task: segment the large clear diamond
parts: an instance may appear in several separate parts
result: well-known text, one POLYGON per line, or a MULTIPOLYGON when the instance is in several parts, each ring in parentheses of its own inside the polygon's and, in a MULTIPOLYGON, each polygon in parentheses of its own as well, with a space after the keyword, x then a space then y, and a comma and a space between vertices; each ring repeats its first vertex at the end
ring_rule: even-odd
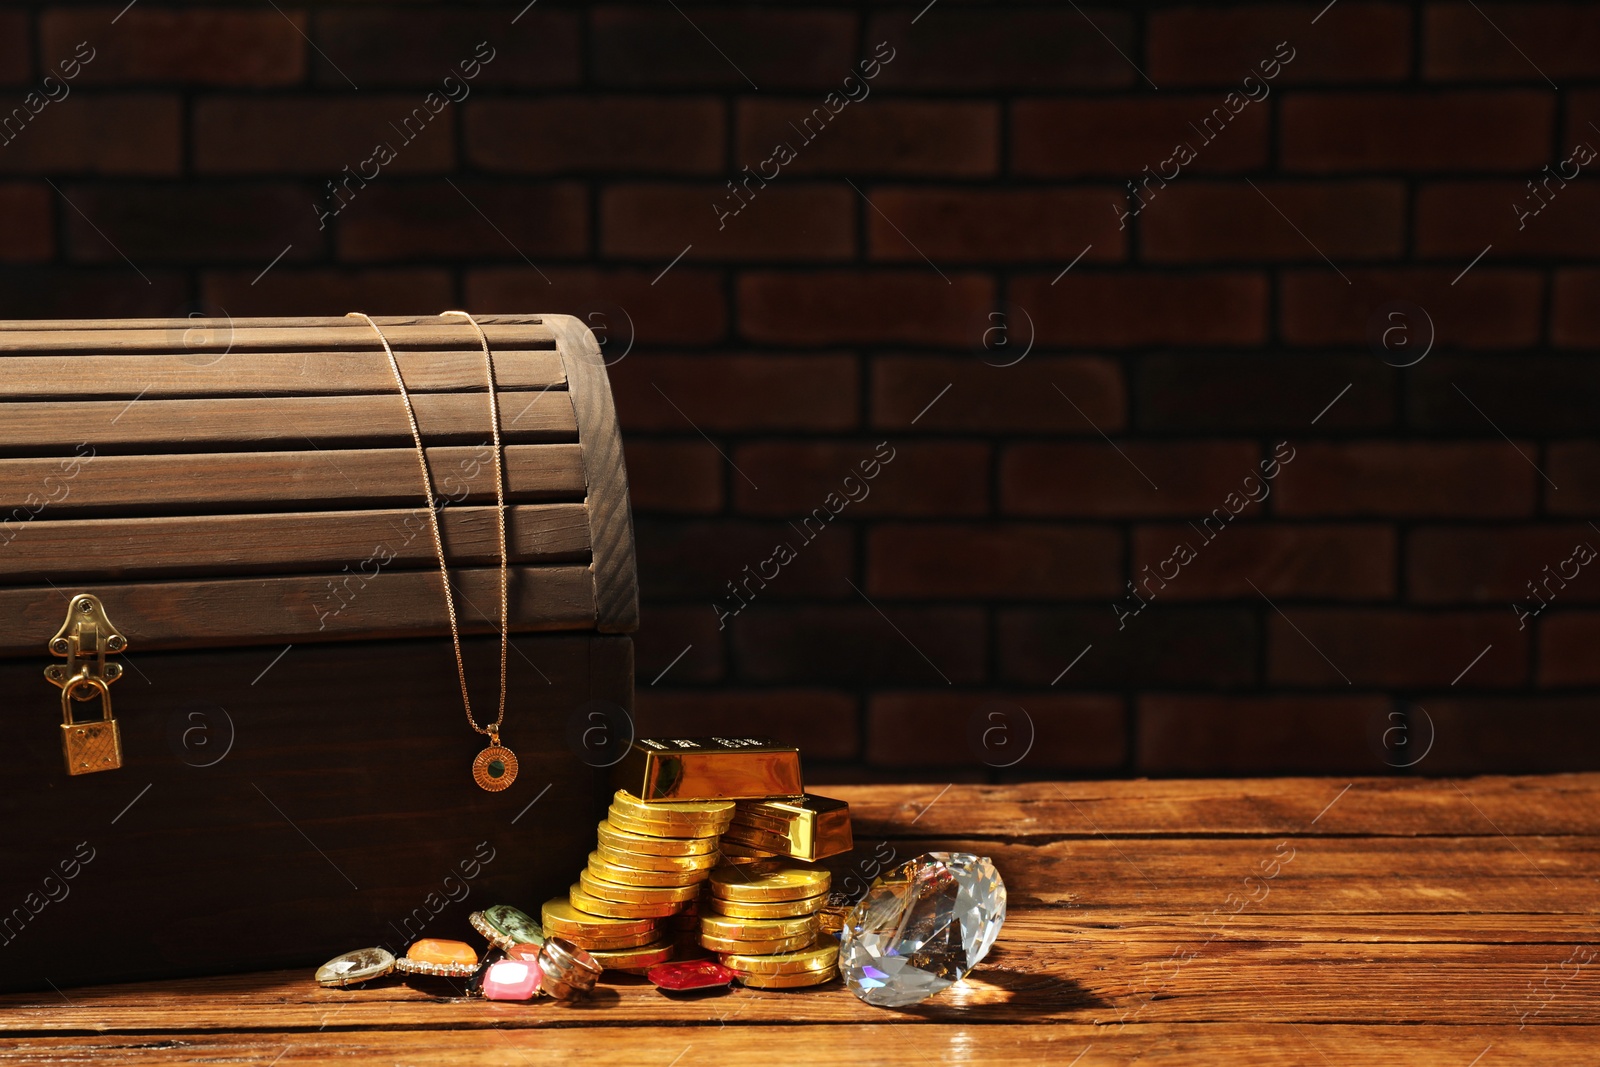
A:
POLYGON ((989 952, 1004 922, 1007 890, 991 860, 968 853, 925 853, 880 876, 847 917, 842 931, 839 967, 850 990, 867 1003, 885 1007, 905 1007, 938 993, 965 976, 989 952))

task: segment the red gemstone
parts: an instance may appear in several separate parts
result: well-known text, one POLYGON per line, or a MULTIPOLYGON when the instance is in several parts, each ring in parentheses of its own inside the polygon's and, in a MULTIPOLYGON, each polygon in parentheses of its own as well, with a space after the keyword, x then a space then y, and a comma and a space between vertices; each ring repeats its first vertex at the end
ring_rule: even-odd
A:
POLYGON ((671 992, 684 992, 706 990, 728 986, 736 976, 733 971, 714 960, 704 959, 672 962, 653 966, 646 973, 647 978, 661 990, 671 992))

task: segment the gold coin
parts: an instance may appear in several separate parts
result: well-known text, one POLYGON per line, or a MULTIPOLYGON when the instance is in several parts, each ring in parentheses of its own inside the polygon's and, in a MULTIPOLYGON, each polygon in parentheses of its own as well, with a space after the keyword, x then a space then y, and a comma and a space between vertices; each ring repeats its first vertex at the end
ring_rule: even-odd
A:
POLYGON ((648 821, 696 823, 710 821, 731 823, 736 807, 733 801, 686 802, 682 801, 646 802, 620 788, 614 795, 612 806, 632 817, 648 821))
POLYGON ((639 818, 619 809, 614 805, 607 812, 607 821, 615 828, 652 837, 681 839, 714 837, 719 836, 726 827, 725 823, 715 820, 704 820, 697 822, 668 821, 639 818))
POLYGON ((728 901, 714 896, 707 898, 705 902, 709 913, 745 919, 774 919, 814 915, 827 902, 826 894, 793 901, 757 902, 728 901))
POLYGON ((567 898, 555 898, 544 903, 541 910, 542 927, 547 936, 557 936, 576 941, 579 937, 594 939, 610 939, 645 936, 651 938, 656 930, 656 923, 648 919, 626 919, 598 917, 575 908, 567 898))
POLYGON ((814 986, 823 984, 837 977, 837 968, 828 970, 790 974, 769 975, 750 973, 737 973, 736 977, 740 983, 748 987, 762 989, 782 989, 814 986))
POLYGON ((812 869, 793 864, 755 865, 745 868, 726 866, 716 868, 710 875, 710 892, 721 899, 748 902, 784 901, 802 899, 826 894, 831 885, 831 873, 825 869, 812 869))
POLYGON ((634 854, 661 857, 679 857, 716 855, 718 839, 715 834, 689 838, 668 838, 638 833, 622 829, 607 821, 602 821, 598 826, 598 840, 600 845, 634 854))
POLYGON ((698 885, 657 887, 644 887, 613 883, 596 877, 588 868, 579 874, 580 889, 590 896, 609 901, 633 904, 683 903, 694 898, 699 890, 698 885))
POLYGON ((618 884, 634 886, 658 886, 677 887, 697 885, 708 877, 709 872, 704 870, 676 871, 661 871, 641 870, 615 865, 602 858, 598 852, 592 852, 589 857, 587 870, 598 879, 618 884))
POLYGON ((598 857, 613 865, 643 871, 674 872, 708 872, 720 862, 716 851, 700 855, 686 856, 670 856, 638 854, 614 847, 602 840, 597 847, 598 857))
POLYGON ((580 882, 571 886, 569 890, 569 902, 575 910, 594 916, 621 919, 648 919, 661 918, 677 913, 682 907, 681 903, 671 902, 644 904, 619 902, 592 896, 582 886, 580 882))
POLYGON ((761 941, 750 941, 721 938, 702 933, 699 943, 706 949, 719 953, 749 955, 763 955, 795 952, 812 946, 817 938, 813 930, 791 936, 761 941))
POLYGON ((786 975, 807 972, 836 970, 840 945, 830 938, 824 938, 803 949, 777 954, 732 953, 721 956, 722 963, 739 974, 786 975))
POLYGON ((753 847, 733 840, 723 835, 718 844, 718 850, 724 861, 741 865, 745 862, 781 859, 786 856, 787 852, 775 852, 753 847))
POLYGON ((792 918, 770 919, 745 919, 719 915, 704 915, 698 921, 700 930, 709 936, 732 940, 763 941, 805 934, 814 936, 818 931, 817 917, 810 915, 792 918))
POLYGON ((656 941, 642 946, 618 950, 589 950, 594 959, 606 970, 639 972, 657 964, 667 962, 672 958, 675 946, 671 941, 656 941))

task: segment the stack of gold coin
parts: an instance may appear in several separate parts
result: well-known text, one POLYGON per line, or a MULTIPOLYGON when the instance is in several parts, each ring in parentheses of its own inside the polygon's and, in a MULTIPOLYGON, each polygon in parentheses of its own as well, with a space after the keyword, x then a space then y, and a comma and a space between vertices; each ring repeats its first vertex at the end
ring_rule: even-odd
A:
POLYGON ((735 805, 730 801, 647 803, 621 789, 615 795, 606 820, 599 824, 597 847, 564 902, 566 910, 546 905, 546 929, 553 914, 559 926, 568 913, 577 917, 566 929, 578 929, 580 937, 562 934, 588 950, 607 969, 637 971, 672 957, 682 927, 665 928, 664 922, 693 907, 700 888, 718 862, 718 837, 731 821, 735 805), (616 924, 648 923, 650 939, 622 945, 604 936, 616 924))
POLYGON ((820 984, 837 975, 837 942, 821 936, 817 914, 826 903, 832 878, 827 870, 792 861, 761 861, 714 869, 708 881, 701 922, 701 945, 720 954, 723 964, 733 970, 743 984, 758 988, 789 988, 820 984))

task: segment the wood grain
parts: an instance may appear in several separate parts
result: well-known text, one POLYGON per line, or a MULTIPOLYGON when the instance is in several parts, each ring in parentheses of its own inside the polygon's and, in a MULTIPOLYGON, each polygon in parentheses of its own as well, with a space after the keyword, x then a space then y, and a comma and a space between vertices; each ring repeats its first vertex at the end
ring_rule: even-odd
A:
MULTIPOLYGON (((267 327, 214 320, 198 325, 189 320, 176 320, 180 325, 164 327, 11 329, 0 332, 0 354, 29 352, 150 353, 178 350, 201 354, 261 351, 293 351, 337 349, 375 350, 381 355, 383 350, 369 326, 359 320, 350 320, 353 326, 287 325, 277 320, 267 327)), ((392 348, 465 348, 481 353, 480 340, 463 319, 446 319, 433 323, 381 324, 392 348)), ((555 346, 551 330, 535 323, 511 324, 480 319, 491 346, 496 350, 555 346)))
POLYGON ((597 628, 602 632, 632 632, 638 628, 639 612, 636 556, 630 498, 622 444, 604 359, 591 331, 578 318, 557 315, 545 318, 557 339, 584 447, 583 454, 595 564, 594 569, 597 628))
MULTIPOLYGON (((128 402, 141 398, 225 396, 250 397, 283 395, 318 396, 372 393, 390 395, 396 392, 393 374, 383 350, 368 351, 251 352, 247 351, 176 353, 161 350, 123 355, 16 355, 5 358, 6 375, 0 376, 0 399, 121 399, 128 402)), ((469 351, 395 351, 408 388, 423 392, 487 392, 480 347, 469 351)), ((560 386, 564 381, 557 353, 505 347, 494 349, 497 383, 506 390, 541 389, 560 386)))
MULTIPOLYGON (((301 396, 164 399, 0 403, 0 452, 35 455, 72 455, 84 444, 97 451, 266 451, 275 448, 304 448, 309 441, 321 449, 411 442, 408 420, 398 395, 301 396)), ((577 424, 571 401, 564 389, 504 391, 499 394, 504 440, 511 442, 577 440, 577 424)), ((414 393, 412 397, 424 440, 430 444, 477 443, 491 439, 487 400, 483 393, 414 393)))
MULTIPOLYGON (((425 508, 238 515, 33 521, 5 529, 11 539, 0 545, 0 584, 37 583, 42 575, 63 587, 93 581, 257 573, 334 572, 335 580, 360 585, 380 569, 436 568, 437 555, 425 508)), ((513 505, 508 508, 508 545, 513 563, 588 561, 590 529, 583 504, 513 505)), ((450 565, 497 565, 500 559, 494 508, 464 506, 443 508, 440 525, 450 565)))

